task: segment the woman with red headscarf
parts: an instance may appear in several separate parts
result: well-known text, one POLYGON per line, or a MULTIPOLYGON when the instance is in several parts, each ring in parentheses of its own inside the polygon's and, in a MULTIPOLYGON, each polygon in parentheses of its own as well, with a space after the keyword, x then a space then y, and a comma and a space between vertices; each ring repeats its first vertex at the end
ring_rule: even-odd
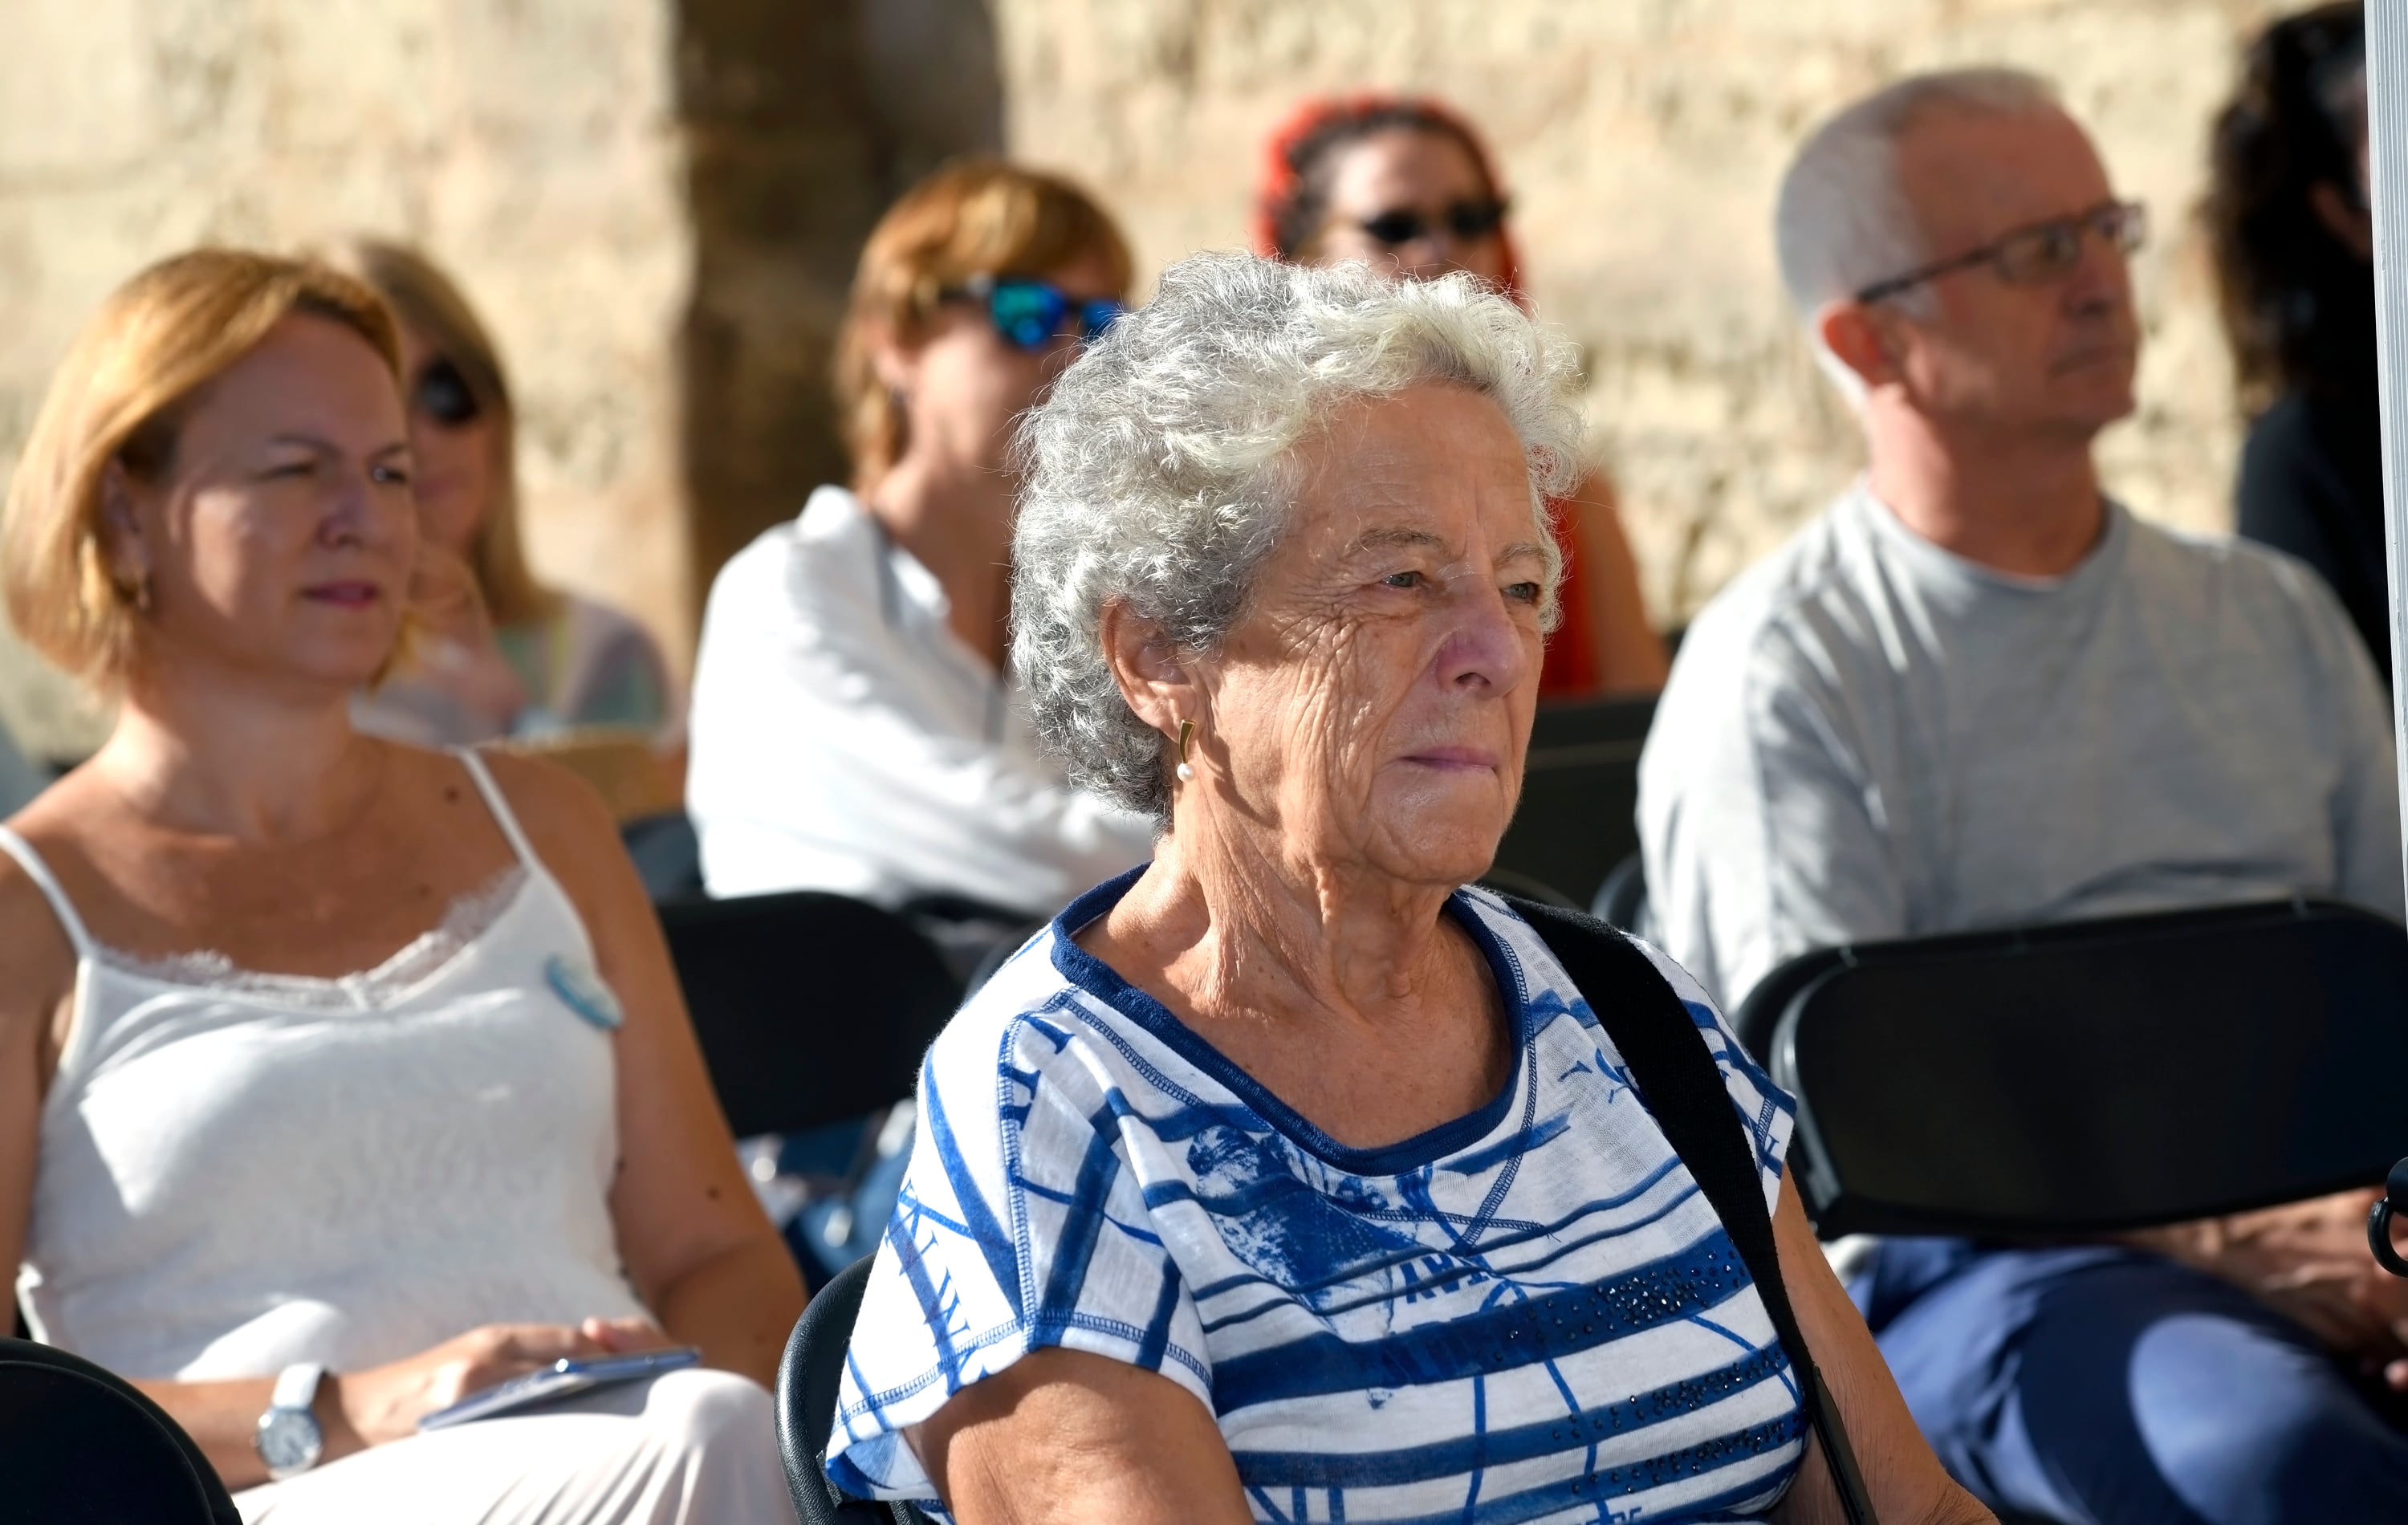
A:
MULTIPOLYGON (((1305 103, 1272 137, 1257 211, 1254 239, 1259 254, 1315 264, 1360 259, 1416 280, 1465 270, 1523 298, 1518 260, 1505 223, 1508 201, 1493 162, 1471 127, 1448 108, 1426 99, 1362 95, 1305 103)), ((1616 514, 1611 484, 1593 472, 1555 507, 1568 571, 1561 591, 1564 623, 1548 643, 1540 693, 1549 698, 1660 688, 1669 667, 1662 643, 1647 622, 1634 563, 1616 514)))

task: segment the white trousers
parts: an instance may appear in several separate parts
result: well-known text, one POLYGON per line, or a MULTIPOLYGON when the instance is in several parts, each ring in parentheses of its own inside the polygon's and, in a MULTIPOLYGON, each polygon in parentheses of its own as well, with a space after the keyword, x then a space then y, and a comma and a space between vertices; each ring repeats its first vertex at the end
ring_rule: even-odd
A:
POLYGON ((777 1446, 770 1397, 756 1382, 729 1374, 691 1368, 579 1395, 528 1413, 475 1421, 371 1448, 280 1483, 264 1484, 235 1495, 246 1525, 792 1525, 795 1517, 777 1446))

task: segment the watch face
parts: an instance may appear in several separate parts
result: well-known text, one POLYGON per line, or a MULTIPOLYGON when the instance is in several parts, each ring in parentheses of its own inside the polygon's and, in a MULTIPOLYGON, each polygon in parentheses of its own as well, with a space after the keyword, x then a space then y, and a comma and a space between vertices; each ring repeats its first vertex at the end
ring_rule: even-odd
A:
POLYGON ((274 1477, 308 1469, 316 1462, 322 1449, 322 1435, 314 1416, 306 1409, 271 1409, 260 1421, 256 1438, 257 1449, 274 1477))

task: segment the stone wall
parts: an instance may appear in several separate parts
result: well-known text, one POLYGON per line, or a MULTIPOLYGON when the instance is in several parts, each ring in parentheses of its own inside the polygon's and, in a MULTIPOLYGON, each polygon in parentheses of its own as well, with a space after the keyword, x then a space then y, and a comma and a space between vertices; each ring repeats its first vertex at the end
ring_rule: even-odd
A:
MULTIPOLYGON (((521 462, 532 556, 543 571, 639 610, 675 643, 688 637, 688 579, 674 427, 675 345, 693 263, 671 107, 671 18, 659 0, 12 0, 0 67, 0 470, 10 468, 58 355, 104 294, 150 260, 207 240, 287 249, 350 228, 417 241, 454 272, 494 332, 513 372, 523 417, 521 462)), ((70 755, 90 740, 93 726, 19 653, 0 661, 0 716, 44 755, 70 755)))
POLYGON ((2190 526, 2227 526, 2237 423, 2207 281, 2186 216, 2200 191, 2208 117, 2232 80, 2242 36, 2285 7, 2254 0, 997 0, 1009 137, 1019 153, 1081 174, 1120 210, 1151 266, 1197 248, 1242 246, 1251 184, 1265 132, 1304 94, 1371 86, 1431 91, 1454 101, 1491 133, 1516 198, 1519 237, 1536 305, 1584 345, 1593 447, 1616 475, 1656 617, 1676 623, 1845 483, 1860 458, 1847 417, 1818 379, 1781 295, 1768 232, 1773 191, 1792 146, 1822 114, 1905 70, 1971 62, 2010 62, 2051 74, 2095 133, 2119 186, 2149 202, 2157 229, 2137 275, 2148 335, 2141 414, 2104 441, 2110 482, 2143 512, 2190 526))
MULTIPOLYGON (((15 0, 0 67, 0 471, 10 466, 55 359, 98 298, 144 262, 204 239, 293 247, 345 227, 411 237, 454 269, 498 335, 520 390, 529 538, 540 571, 638 611, 683 658, 702 588, 723 556, 843 468, 830 424, 827 352, 860 237, 891 195, 947 154, 997 146, 1083 178, 1125 218, 1148 272, 1195 248, 1239 246, 1262 136, 1305 93, 1373 85, 1441 93, 1490 130, 1511 179, 1534 300, 1585 346, 1594 448, 1619 479, 1657 617, 1676 623, 1843 483, 1856 461, 1849 423, 1816 378, 1777 289, 1767 226, 1773 185, 1795 139, 1831 107, 1908 68, 1976 60, 2014 61, 2057 76, 2125 187, 2150 201, 2159 231, 2138 273, 2149 335, 2142 415, 2105 442, 2111 482, 2143 511, 2186 525, 2225 525, 2237 421, 2188 209, 2198 194, 2206 118, 2231 78, 2240 37, 2280 7, 2263 0, 15 0)), ((70 754, 92 731, 0 637, 0 717, 42 753, 70 754)))

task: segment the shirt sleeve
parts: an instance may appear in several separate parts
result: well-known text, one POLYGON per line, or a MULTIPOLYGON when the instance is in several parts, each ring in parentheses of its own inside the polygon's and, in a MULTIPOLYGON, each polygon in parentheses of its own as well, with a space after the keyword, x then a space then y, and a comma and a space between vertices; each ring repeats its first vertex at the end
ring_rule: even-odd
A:
POLYGON ((1785 1156, 1793 1137, 1797 1107, 1794 1098, 1767 1075, 1741 1042, 1731 1023, 1694 977, 1662 951, 1643 941, 1633 941, 1674 990, 1715 1058, 1737 1117, 1752 1140, 1769 1214, 1776 1210, 1784 1173, 1785 1156))
POLYGON ((2373 664, 2336 599, 2321 583, 2300 578, 2298 590, 2307 605, 2315 653, 2330 692, 2340 776, 2332 805, 2337 893, 2344 899, 2402 919, 2408 888, 2403 883, 2401 779, 2396 761, 2393 721, 2373 664))
POLYGON ((1036 1014, 1016 1018, 996 1043, 987 1024, 949 1029, 922 1070, 915 1146, 854 1326, 827 1454, 829 1476, 855 1496, 931 1500, 936 1492, 903 1432, 935 1414, 956 1391, 1004 1370, 1033 1349, 1080 1349, 1161 1373, 1212 1406, 1199 1316, 1120 1147, 1111 1090, 1082 1061, 1074 1029, 1036 1014))
POLYGON ((945 891, 1030 914, 1050 913, 1077 893, 1147 858, 1153 843, 1152 823, 1071 787, 1023 746, 1004 746, 930 698, 929 655, 893 638, 872 593, 847 608, 799 605, 775 546, 750 549, 727 568, 710 597, 695 670, 689 792, 711 893, 731 896, 810 886, 893 904, 920 892, 945 891))
POLYGON ((1696 657, 1684 647, 1642 755, 1639 813, 1653 923, 1671 955, 1727 1007, 1736 1007, 1766 974, 1788 958, 1812 948, 1908 932, 1907 892, 1860 730, 1824 665, 1806 659, 1792 637, 1770 628, 1720 637, 1696 657))

